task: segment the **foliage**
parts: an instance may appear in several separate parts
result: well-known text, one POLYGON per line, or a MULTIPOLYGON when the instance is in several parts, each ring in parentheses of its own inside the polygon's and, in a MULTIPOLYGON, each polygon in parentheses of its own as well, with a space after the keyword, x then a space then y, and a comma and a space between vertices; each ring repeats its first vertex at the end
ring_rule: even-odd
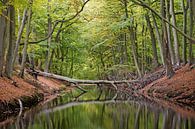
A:
MULTIPOLYGON (((136 72, 134 60, 132 54, 132 44, 130 41, 129 27, 132 27, 135 32, 136 53, 143 74, 153 68, 153 53, 150 33, 145 18, 145 14, 149 14, 151 22, 153 22, 150 11, 132 2, 127 0, 127 9, 129 14, 128 19, 125 13, 125 7, 124 0, 90 0, 79 15, 69 21, 65 21, 62 25, 61 21, 55 28, 52 37, 51 45, 48 45, 48 41, 46 40, 36 44, 28 44, 28 55, 34 58, 36 67, 43 70, 45 66, 46 55, 48 51, 51 53, 50 58, 51 62, 50 67, 50 72, 52 72, 63 75, 78 78, 94 79, 120 70, 136 72), (57 38, 57 36, 59 29, 60 32, 57 38)), ((83 0, 51 0, 51 3, 46 0, 34 0, 33 2, 32 11, 30 41, 37 41, 44 38, 48 35, 48 18, 51 18, 52 22, 52 27, 55 25, 56 21, 62 20, 66 20, 74 16, 81 9, 84 2, 83 0)), ((14 5, 16 12, 16 32, 18 32, 20 26, 21 18, 23 14, 23 10, 29 6, 29 0, 14 0, 4 5, 0 2, 0 11, 4 9, 10 4, 14 5)), ((148 1, 145 3, 147 3, 160 14, 160 1, 148 1)), ((176 20, 178 28, 182 30, 183 26, 183 14, 176 15, 176 20)), ((176 0, 175 2, 175 12, 182 10, 180 1, 176 0)), ((182 36, 179 34, 179 41, 180 51, 182 51, 182 36)), ((161 20, 157 18, 157 24, 160 29, 161 24, 161 20)), ((160 57, 160 53, 159 45, 157 45, 157 51, 158 57, 160 57)), ((22 37, 22 42, 24 42, 25 34, 25 28, 22 37)), ((21 45, 18 53, 22 53, 23 46, 21 45)), ((162 63, 159 58, 158 62, 162 63)), ((188 29, 187 28, 189 34, 189 27, 188 29)))

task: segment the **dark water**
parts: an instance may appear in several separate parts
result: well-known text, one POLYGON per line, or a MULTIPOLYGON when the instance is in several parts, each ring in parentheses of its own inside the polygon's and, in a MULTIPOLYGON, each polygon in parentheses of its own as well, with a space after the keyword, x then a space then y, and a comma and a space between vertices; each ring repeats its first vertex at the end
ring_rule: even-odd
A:
POLYGON ((20 116, 18 116, 14 122, 0 125, 0 128, 5 129, 195 129, 195 119, 188 117, 183 117, 179 114, 167 109, 151 104, 129 100, 127 95, 123 95, 117 94, 109 89, 100 90, 99 88, 88 88, 89 92, 82 94, 81 91, 77 90, 67 93, 56 99, 43 105, 44 106, 38 106, 20 116))

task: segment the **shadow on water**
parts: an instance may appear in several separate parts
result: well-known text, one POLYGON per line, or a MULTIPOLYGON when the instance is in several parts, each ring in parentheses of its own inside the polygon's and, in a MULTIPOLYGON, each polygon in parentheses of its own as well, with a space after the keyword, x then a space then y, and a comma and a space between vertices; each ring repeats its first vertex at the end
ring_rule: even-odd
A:
POLYGON ((14 122, 2 125, 0 125, 0 128, 5 129, 195 129, 195 119, 188 117, 183 117, 179 114, 169 109, 162 108, 152 104, 130 100, 128 100, 128 95, 121 94, 107 88, 103 89, 96 87, 88 87, 89 92, 84 93, 77 90, 75 90, 67 94, 67 93, 42 106, 38 106, 30 111, 25 113, 21 116, 16 118, 14 122))

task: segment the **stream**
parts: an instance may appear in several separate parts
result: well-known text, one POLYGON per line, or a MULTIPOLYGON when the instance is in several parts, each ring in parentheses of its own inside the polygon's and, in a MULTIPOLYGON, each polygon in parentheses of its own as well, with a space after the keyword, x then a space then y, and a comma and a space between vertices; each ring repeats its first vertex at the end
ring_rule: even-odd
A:
POLYGON ((39 105, 26 112, 21 115, 16 117, 13 122, 10 122, 0 125, 0 129, 64 129, 195 129, 195 118, 185 117, 178 113, 173 111, 170 109, 164 108, 155 104, 150 103, 141 101, 136 101, 126 95, 118 93, 108 88, 101 89, 101 88, 89 86, 84 88, 88 90, 88 92, 84 93, 80 90, 76 89, 68 93, 61 94, 59 97, 42 105, 39 105))

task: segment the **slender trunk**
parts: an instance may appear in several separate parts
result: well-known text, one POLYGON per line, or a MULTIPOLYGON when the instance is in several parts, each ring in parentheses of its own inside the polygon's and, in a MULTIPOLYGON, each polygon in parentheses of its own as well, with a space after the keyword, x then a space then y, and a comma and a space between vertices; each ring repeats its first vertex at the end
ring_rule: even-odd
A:
POLYGON ((126 65, 128 61, 128 57, 127 44, 127 34, 125 32, 124 37, 124 52, 125 50, 124 54, 125 58, 124 56, 125 60, 126 65))
POLYGON ((134 30, 133 27, 128 27, 130 33, 131 47, 132 52, 135 65, 138 73, 139 77, 143 77, 142 76, 140 68, 138 61, 138 55, 136 53, 136 46, 134 34, 134 30))
POLYGON ((30 1, 30 5, 31 4, 27 12, 28 14, 27 24, 26 29, 26 35, 24 45, 23 51, 22 60, 20 71, 19 75, 21 75, 19 76, 23 78, 24 76, 24 70, 26 62, 27 52, 28 45, 30 32, 30 28, 31 16, 32 12, 31 8, 32 4, 32 1, 30 1))
MULTIPOLYGON (((192 1, 194 0, 189 0, 189 4, 190 14, 190 37, 193 37, 193 29, 194 25, 193 12, 193 5, 192 1)), ((193 42, 192 44, 193 41, 190 41, 189 50, 189 64, 192 64, 193 56, 192 46, 193 42)))
POLYGON ((27 9, 25 9, 23 13, 22 22, 20 26, 20 29, 18 31, 18 35, 16 41, 16 46, 14 51, 13 64, 14 64, 16 59, 18 55, 18 50, 21 38, 22 38, 22 33, 24 29, 26 18, 27 13, 27 9))
POLYGON ((3 71, 4 61, 4 57, 5 49, 4 51, 5 46, 4 48, 5 44, 5 38, 6 34, 5 36, 6 30, 6 18, 4 17, 5 16, 7 16, 7 11, 6 10, 0 10, 1 11, 2 11, 2 13, 4 16, 1 16, 0 17, 0 76, 3 76, 3 71))
POLYGON ((16 46, 14 51, 13 64, 14 64, 16 59, 18 55, 19 44, 20 44, 21 39, 25 24, 26 19, 27 15, 26 17, 27 13, 27 9, 25 9, 23 13, 22 23, 21 23, 18 33, 16 42, 16 46))
POLYGON ((70 78, 71 77, 73 77, 74 72, 73 74, 74 68, 74 50, 72 50, 71 53, 71 65, 69 73, 70 78))
MULTIPOLYGON (((52 37, 51 35, 48 39, 47 51, 46 54, 45 67, 44 71, 47 72, 49 71, 49 66, 50 54, 50 50, 52 37)), ((52 0, 48 0, 48 34, 50 34, 52 30, 52 20, 50 14, 51 6, 49 5, 51 1, 52 0)))
MULTIPOLYGON (((187 33, 187 12, 188 8, 186 8, 185 4, 185 0, 182 0, 182 4, 183 14, 183 31, 186 35, 187 33)), ((186 43, 187 45, 187 40, 185 36, 183 36, 183 48, 182 52, 183 62, 185 65, 187 62, 187 54, 186 56, 187 51, 187 47, 186 43)))
MULTIPOLYGON (((61 31, 63 26, 63 22, 62 22, 58 31, 55 38, 55 42, 58 43, 60 42, 60 33, 63 31, 61 31)), ((52 49, 51 55, 49 59, 49 62, 48 69, 51 67, 53 59, 55 52, 55 51, 56 50, 52 49)))
POLYGON ((31 10, 31 6, 28 11, 28 17, 26 31, 25 43, 24 44, 23 53, 21 66, 19 75, 21 75, 19 76, 23 78, 24 74, 24 70, 26 62, 27 54, 27 49, 29 40, 30 30, 31 15, 32 11, 31 10))
POLYGON ((193 14, 194 19, 195 17, 195 1, 193 0, 192 1, 192 5, 193 9, 192 7, 193 14))
POLYGON ((119 64, 124 64, 123 51, 124 53, 123 48, 123 34, 119 34, 117 47, 119 54, 119 64))
MULTIPOLYGON (((175 28, 172 28, 173 33, 174 43, 175 56, 177 65, 180 65, 180 57, 179 48, 178 37, 177 32, 175 28)), ((177 27, 176 23, 176 19, 174 9, 174 0, 170 0, 170 13, 172 17, 172 24, 177 27)))
POLYGON ((150 33, 151 40, 153 53, 153 63, 155 68, 158 67, 159 63, 158 62, 157 50, 156 45, 156 41, 155 36, 153 31, 153 27, 152 27, 150 19, 148 13, 147 15, 146 13, 145 18, 147 22, 147 23, 150 33))
MULTIPOLYGON (((171 78, 174 74, 174 72, 172 68, 170 56, 169 52, 168 43, 168 39, 167 35, 166 24, 164 20, 162 20, 162 37, 163 49, 164 47, 163 52, 165 59, 166 75, 167 77, 171 78)), ((165 5, 165 1, 163 0, 161 0, 161 13, 162 17, 166 18, 164 17, 166 17, 165 5)))
POLYGON ((52 62, 54 57, 55 51, 56 50, 52 49, 51 55, 49 59, 49 69, 52 65, 52 62))
POLYGON ((12 76, 13 66, 12 59, 13 61, 13 54, 15 39, 15 10, 13 5, 9 5, 8 8, 8 15, 9 19, 8 24, 8 30, 7 34, 8 38, 8 51, 6 56, 6 60, 5 75, 9 78, 13 77, 12 76))
POLYGON ((153 21, 154 23, 154 28, 155 26, 157 40, 159 45, 161 58, 163 65, 165 65, 165 61, 164 60, 165 58, 163 52, 163 44, 161 39, 159 30, 157 25, 156 18, 155 19, 154 14, 152 14, 153 21))
MULTIPOLYGON (((141 69, 142 75, 146 74, 144 73, 145 69, 144 70, 145 64, 144 66, 145 60, 145 39, 143 38, 142 40, 142 60, 141 69)), ((142 38, 143 36, 144 37, 145 26, 143 24, 142 31, 142 38)))
MULTIPOLYGON (((175 57, 172 45, 171 36, 171 27, 168 23, 167 26, 167 30, 168 42, 169 50, 171 58, 172 63, 174 66, 175 62, 175 57)), ((170 23, 170 12, 169 14, 170 10, 169 12, 170 4, 169 0, 167 0, 166 12, 168 13, 166 13, 167 19, 170 23)))
MULTIPOLYGON (((135 38, 135 32, 133 28, 133 26, 128 26, 129 34, 130 34, 131 46, 133 57, 136 68, 138 73, 139 77, 143 77, 142 76, 140 68, 138 61, 138 55, 136 54, 137 52, 136 51, 137 49, 135 41, 136 36, 135 38)), ((124 0, 125 8, 126 21, 128 18, 129 18, 127 6, 127 2, 128 1, 124 0)))

